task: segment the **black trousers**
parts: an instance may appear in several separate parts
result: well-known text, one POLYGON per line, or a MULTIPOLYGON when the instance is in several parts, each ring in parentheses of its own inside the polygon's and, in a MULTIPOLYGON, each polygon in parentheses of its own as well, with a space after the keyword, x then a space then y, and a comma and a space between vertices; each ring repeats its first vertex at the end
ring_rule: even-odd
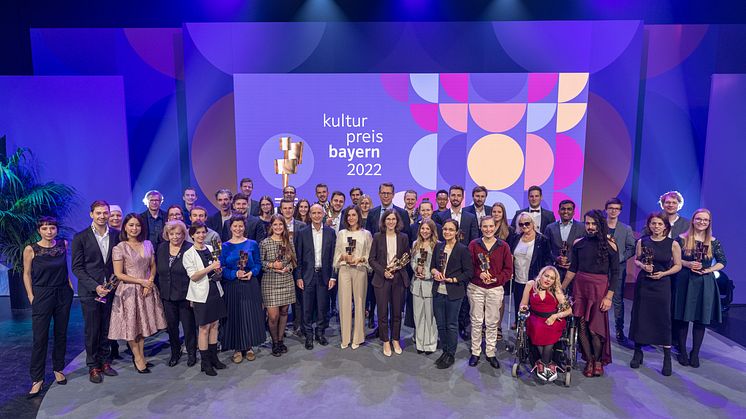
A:
POLYGON ((114 294, 110 293, 107 299, 107 303, 100 303, 92 299, 81 299, 81 305, 84 322, 86 357, 86 364, 89 369, 98 368, 102 368, 104 363, 111 363, 111 342, 108 338, 109 327, 114 294))
POLYGON ((297 285, 295 286, 296 302, 292 305, 293 317, 293 328, 297 329, 299 328, 305 332, 305 314, 303 300, 304 290, 301 290, 297 285))
POLYGON ((368 274, 368 287, 366 297, 366 305, 369 311, 369 315, 371 319, 375 316, 376 308, 376 297, 373 285, 372 284, 372 274, 368 274))
POLYGON ((405 297, 404 292, 405 288, 401 280, 398 276, 391 280, 386 279, 381 287, 374 287, 377 304, 379 338, 384 342, 388 342, 390 338, 394 340, 400 340, 400 335, 402 319, 402 311, 405 297), (390 331, 389 333, 389 314, 391 318, 390 323, 390 331))
POLYGON ((188 355, 196 355, 197 345, 197 328, 194 316, 194 313, 189 301, 185 300, 171 301, 162 299, 167 326, 167 331, 172 355, 176 355, 180 353, 181 347, 179 328, 179 322, 184 332, 184 340, 188 355))
POLYGON ((313 322, 314 308, 316 312, 316 335, 323 335, 329 324, 329 318, 328 314, 329 308, 329 295, 327 285, 325 285, 320 272, 315 272, 311 281, 304 280, 303 300, 304 322, 305 331, 307 337, 313 336, 314 331, 313 322))
POLYGON ((329 304, 328 307, 330 311, 337 311, 337 294, 338 290, 336 286, 330 290, 327 291, 329 300, 329 304))
POLYGON ((53 331, 54 339, 52 357, 53 371, 60 371, 64 370, 67 336, 67 331, 73 295, 73 290, 68 286, 62 287, 33 287, 34 299, 32 305, 32 322, 33 342, 30 369, 32 381, 42 381, 44 377, 48 343, 50 322, 54 318, 53 331))
MULTIPOLYGON (((463 331, 470 334, 471 330, 470 304, 467 296, 464 296, 461 304, 460 309, 458 316, 458 323, 459 331, 463 331)), ((470 341, 466 343, 470 345, 470 341)))

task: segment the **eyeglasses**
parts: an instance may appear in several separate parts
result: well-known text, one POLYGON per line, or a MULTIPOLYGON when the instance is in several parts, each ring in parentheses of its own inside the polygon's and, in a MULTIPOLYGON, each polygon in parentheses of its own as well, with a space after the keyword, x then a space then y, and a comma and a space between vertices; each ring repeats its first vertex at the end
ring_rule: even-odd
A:
POLYGON ((530 222, 526 222, 524 223, 518 223, 519 227, 530 227, 531 225, 531 223, 530 222))
POLYGON ((385 196, 389 196, 394 194, 391 192, 379 192, 379 195, 385 196))
POLYGON ((710 219, 696 218, 695 217, 694 222, 705 224, 710 223, 710 219))
POLYGON ((621 208, 619 207, 607 207, 606 210, 609 211, 621 211, 621 208))

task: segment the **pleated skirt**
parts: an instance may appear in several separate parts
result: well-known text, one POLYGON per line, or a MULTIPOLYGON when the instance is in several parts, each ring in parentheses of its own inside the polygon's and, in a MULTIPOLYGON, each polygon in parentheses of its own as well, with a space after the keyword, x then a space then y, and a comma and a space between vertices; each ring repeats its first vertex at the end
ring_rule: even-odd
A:
POLYGON ((266 339, 265 314, 262 305, 262 296, 260 283, 253 277, 250 281, 223 281, 224 297, 227 309, 227 317, 224 324, 221 342, 223 350, 246 350, 264 343, 266 339))

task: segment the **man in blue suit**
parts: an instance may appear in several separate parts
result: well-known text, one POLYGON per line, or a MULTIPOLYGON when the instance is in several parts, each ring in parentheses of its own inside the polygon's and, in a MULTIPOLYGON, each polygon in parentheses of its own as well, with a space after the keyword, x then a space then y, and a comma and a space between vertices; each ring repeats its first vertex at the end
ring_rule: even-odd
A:
MULTIPOLYGON (((472 196, 473 204, 463 208, 464 212, 470 213, 476 217, 477 221, 481 220, 482 217, 489 215, 491 215, 492 207, 488 205, 484 205, 487 197, 487 191, 486 187, 482 186, 475 186, 472 191, 472 196)), ((479 237, 482 236, 480 228, 478 231, 479 237)))
POLYGON ((380 223, 383 214, 387 209, 392 209, 398 212, 404 225, 404 231, 408 231, 410 224, 408 215, 404 209, 393 205, 393 200, 395 191, 394 184, 387 182, 381 184, 379 187, 379 196, 381 204, 370 211, 368 215, 365 228, 373 235, 379 231, 380 223))
POLYGON ((333 269, 333 261, 336 236, 334 230, 330 227, 323 225, 324 211, 321 205, 315 203, 310 209, 311 225, 302 229, 297 234, 297 248, 298 266, 294 273, 297 285, 303 292, 303 300, 304 322, 306 336, 305 347, 308 351, 314 348, 314 337, 323 347, 329 343, 325 336, 325 330, 329 325, 328 308, 329 302, 328 291, 336 285, 333 269), (316 327, 314 332, 313 323, 314 308, 316 311, 316 327))

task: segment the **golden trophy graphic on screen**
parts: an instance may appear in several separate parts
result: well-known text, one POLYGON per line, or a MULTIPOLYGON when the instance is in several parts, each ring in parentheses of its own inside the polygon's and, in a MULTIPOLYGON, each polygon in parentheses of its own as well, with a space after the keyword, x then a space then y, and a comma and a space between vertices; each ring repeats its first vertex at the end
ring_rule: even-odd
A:
POLYGON ((284 157, 280 159, 275 159, 275 173, 281 175, 283 188, 289 185, 289 175, 297 173, 297 166, 302 163, 303 146, 303 142, 292 142, 290 137, 280 137, 280 148, 284 153, 284 157))

